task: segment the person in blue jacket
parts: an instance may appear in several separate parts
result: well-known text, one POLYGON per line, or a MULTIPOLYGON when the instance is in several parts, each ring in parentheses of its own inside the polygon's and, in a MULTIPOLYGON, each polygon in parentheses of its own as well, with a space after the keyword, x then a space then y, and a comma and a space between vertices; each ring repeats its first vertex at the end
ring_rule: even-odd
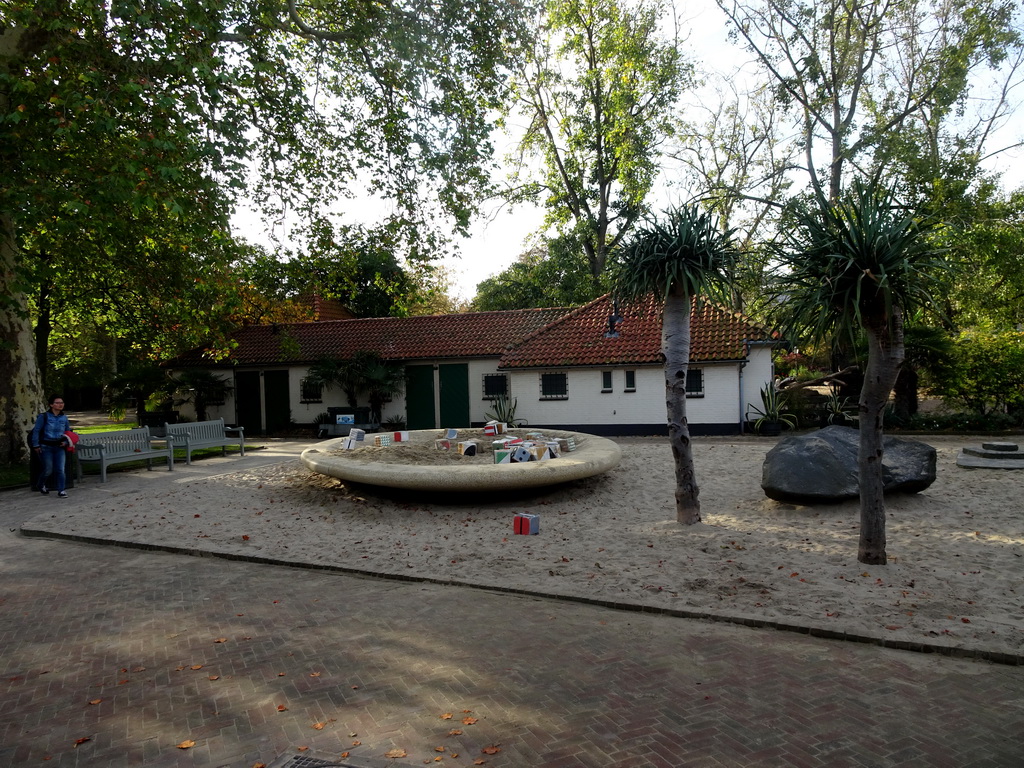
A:
POLYGON ((58 497, 67 498, 65 473, 66 451, 65 447, 67 442, 64 433, 70 430, 70 424, 63 412, 64 401, 60 396, 54 395, 49 400, 49 409, 38 415, 30 436, 30 443, 33 450, 38 453, 43 467, 39 489, 42 494, 47 495, 51 490, 45 485, 51 475, 55 475, 58 497))

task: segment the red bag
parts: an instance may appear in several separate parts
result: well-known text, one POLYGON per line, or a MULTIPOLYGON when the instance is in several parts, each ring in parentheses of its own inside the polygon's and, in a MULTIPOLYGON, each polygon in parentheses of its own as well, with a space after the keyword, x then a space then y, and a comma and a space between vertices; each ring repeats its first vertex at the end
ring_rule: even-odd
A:
POLYGON ((65 449, 69 454, 75 452, 77 443, 79 442, 80 436, 76 433, 70 430, 63 433, 66 442, 65 449))

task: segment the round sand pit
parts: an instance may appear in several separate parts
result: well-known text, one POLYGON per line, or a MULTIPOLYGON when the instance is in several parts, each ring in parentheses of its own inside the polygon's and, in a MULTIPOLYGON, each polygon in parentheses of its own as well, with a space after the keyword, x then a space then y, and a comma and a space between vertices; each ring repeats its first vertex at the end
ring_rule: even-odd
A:
POLYGON ((330 440, 302 452, 301 461, 309 470, 352 482, 397 488, 439 492, 461 492, 507 490, 547 486, 585 478, 604 472, 617 466, 621 458, 621 449, 612 440, 588 434, 546 429, 509 430, 508 436, 525 437, 527 432, 540 432, 548 439, 575 438, 576 451, 563 451, 558 458, 523 463, 495 464, 491 443, 496 438, 485 436, 480 429, 461 429, 449 450, 436 449, 434 441, 443 437, 441 430, 408 431, 409 442, 394 442, 385 446, 374 446, 375 434, 368 434, 362 446, 347 451, 341 448, 344 439, 330 440), (459 440, 478 440, 477 456, 459 455, 456 445, 459 440))

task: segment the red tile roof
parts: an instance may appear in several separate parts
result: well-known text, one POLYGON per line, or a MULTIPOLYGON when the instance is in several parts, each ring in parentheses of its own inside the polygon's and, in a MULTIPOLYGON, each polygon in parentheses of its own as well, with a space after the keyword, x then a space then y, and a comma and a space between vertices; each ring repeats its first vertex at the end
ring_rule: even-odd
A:
POLYGON ((569 311, 565 307, 398 318, 370 318, 243 327, 231 335, 236 347, 226 360, 214 363, 199 349, 187 353, 166 364, 171 367, 199 367, 238 365, 309 364, 323 357, 346 359, 359 351, 374 350, 386 359, 395 360, 500 356, 506 349, 537 329, 549 324, 569 311))
MULTIPOLYGON (((652 295, 645 299, 619 305, 619 315, 623 318, 617 339, 605 337, 614 306, 609 294, 571 312, 532 334, 501 357, 499 368, 523 368, 647 364, 659 364, 663 362, 661 351, 661 302, 652 295)), ((699 308, 695 305, 691 315, 691 341, 690 360, 697 362, 735 360, 745 358, 744 341, 770 341, 778 337, 739 313, 706 303, 699 308)))

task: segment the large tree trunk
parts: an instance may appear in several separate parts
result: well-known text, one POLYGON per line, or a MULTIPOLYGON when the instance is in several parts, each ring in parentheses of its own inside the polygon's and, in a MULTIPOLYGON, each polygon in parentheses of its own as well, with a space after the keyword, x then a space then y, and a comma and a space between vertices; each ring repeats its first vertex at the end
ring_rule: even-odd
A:
POLYGON ((677 521, 682 524, 693 524, 701 522, 699 495, 699 490, 696 480, 691 442, 686 414, 686 385, 691 333, 691 297, 673 290, 666 299, 663 311, 662 326, 662 350, 665 357, 664 365, 669 438, 675 465, 676 489, 675 493, 677 521))
POLYGON ((17 286, 19 282, 16 273, 18 252, 14 237, 13 222, 8 215, 0 214, 0 371, 4 371, 0 378, 0 463, 19 464, 28 461, 27 431, 31 428, 35 414, 41 409, 39 368, 36 361, 34 341, 25 295, 17 286))
POLYGON ((865 318, 865 329, 868 340, 868 362, 859 403, 860 422, 858 464, 860 496, 860 534, 858 560, 864 564, 887 564, 886 545, 883 464, 883 419, 886 406, 904 358, 903 320, 900 308, 893 308, 891 327, 883 313, 880 317, 865 318))

